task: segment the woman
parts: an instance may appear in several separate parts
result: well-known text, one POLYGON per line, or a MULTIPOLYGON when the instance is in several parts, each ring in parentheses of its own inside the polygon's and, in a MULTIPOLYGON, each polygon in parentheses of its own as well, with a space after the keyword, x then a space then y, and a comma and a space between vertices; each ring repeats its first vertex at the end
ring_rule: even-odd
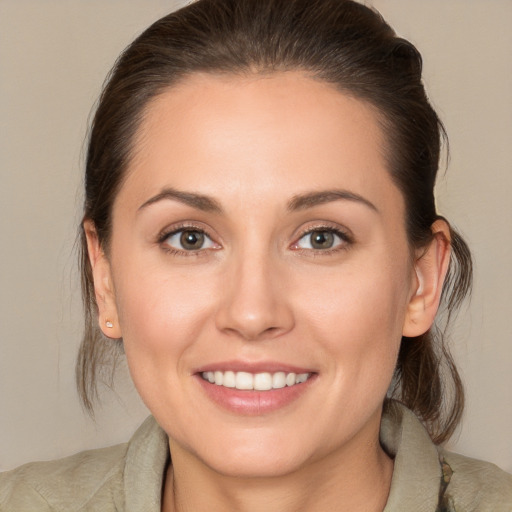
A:
POLYGON ((92 127, 87 158, 85 214, 82 227, 83 279, 86 327, 78 364, 78 383, 85 406, 92 408, 97 374, 122 345, 136 387, 152 414, 127 445, 79 454, 63 461, 26 466, 0 477, 0 505, 7 510, 371 510, 511 510, 512 479, 493 466, 444 452, 438 445, 450 437, 462 414, 463 395, 459 377, 441 337, 431 327, 442 299, 449 316, 470 289, 471 261, 465 243, 436 212, 433 195, 443 127, 427 100, 421 81, 421 57, 411 44, 397 37, 376 13, 357 3, 338 0, 201 0, 151 26, 122 54, 103 92, 92 127))

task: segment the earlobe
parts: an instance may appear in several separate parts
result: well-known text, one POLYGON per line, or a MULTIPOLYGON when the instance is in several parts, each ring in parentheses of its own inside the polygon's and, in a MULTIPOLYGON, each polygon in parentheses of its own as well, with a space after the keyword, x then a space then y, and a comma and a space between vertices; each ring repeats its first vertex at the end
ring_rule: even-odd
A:
POLYGON ((97 235, 96 229, 92 220, 84 220, 83 227, 86 237, 89 261, 91 266, 93 281, 94 281, 95 297, 98 310, 98 318, 99 326, 105 336, 116 339, 121 338, 122 334, 118 319, 117 308, 115 300, 115 294, 111 275, 110 262, 105 254, 97 235))
POLYGON ((415 337, 425 333, 433 324, 439 305, 444 282, 448 269, 450 258, 450 228, 446 221, 439 219, 432 226, 433 239, 430 244, 417 255, 414 267, 415 276, 404 322, 402 335, 408 337, 415 337))

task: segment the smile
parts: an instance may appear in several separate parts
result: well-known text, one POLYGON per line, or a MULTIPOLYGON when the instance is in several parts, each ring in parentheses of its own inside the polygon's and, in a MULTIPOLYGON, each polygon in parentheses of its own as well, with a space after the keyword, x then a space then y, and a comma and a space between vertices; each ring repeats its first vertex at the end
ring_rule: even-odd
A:
POLYGON ((235 388, 239 390, 246 390, 265 391, 298 385, 307 381, 311 375, 310 373, 302 373, 298 374, 291 372, 274 372, 276 373, 265 372, 253 374, 248 372, 238 371, 240 372, 226 371, 209 371, 201 373, 201 377, 212 384, 229 388, 235 388))

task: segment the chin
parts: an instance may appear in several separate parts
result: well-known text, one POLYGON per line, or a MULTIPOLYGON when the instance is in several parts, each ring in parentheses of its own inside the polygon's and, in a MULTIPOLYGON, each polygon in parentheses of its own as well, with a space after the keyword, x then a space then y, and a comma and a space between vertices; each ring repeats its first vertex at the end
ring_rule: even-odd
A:
MULTIPOLYGON (((301 440, 300 432, 290 435, 287 430, 278 432, 270 429, 266 432, 260 432, 248 429, 222 439, 211 439, 202 452, 197 454, 206 465, 218 473, 226 476, 244 478, 267 478, 285 476, 298 470, 315 458, 315 453, 311 453, 307 443, 301 440)), ((317 455, 321 456, 320 450, 316 450, 317 455)))
POLYGON ((270 454, 265 451, 252 456, 246 456, 242 457, 235 454, 228 459, 218 460, 203 460, 204 463, 216 472, 224 476, 250 479, 282 477, 293 473, 298 470, 304 465, 305 461, 297 458, 289 457, 274 453, 270 454))

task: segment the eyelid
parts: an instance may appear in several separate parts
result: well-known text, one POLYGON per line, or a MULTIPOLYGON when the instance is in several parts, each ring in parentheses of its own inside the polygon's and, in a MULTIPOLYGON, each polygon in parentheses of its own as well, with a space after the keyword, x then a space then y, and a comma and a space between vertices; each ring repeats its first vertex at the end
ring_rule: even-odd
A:
POLYGON ((177 254, 192 255, 211 250, 216 250, 221 248, 221 246, 210 233, 209 229, 199 223, 185 221, 180 223, 171 225, 166 227, 160 231, 156 238, 157 244, 164 246, 165 250, 167 250, 177 254), (165 243, 170 237, 184 231, 195 231, 204 234, 214 245, 214 247, 201 248, 196 250, 191 250, 179 249, 168 244, 165 243))
POLYGON ((354 237, 352 233, 349 229, 327 222, 320 222, 317 224, 309 225, 301 230, 294 240, 290 247, 292 250, 313 252, 318 253, 328 254, 329 252, 333 252, 345 249, 354 243, 354 237), (312 249, 299 247, 298 245, 301 239, 316 231, 325 231, 330 232, 339 237, 343 243, 340 244, 332 248, 326 249, 312 249))
MULTIPOLYGON (((156 238, 156 242, 160 245, 166 245, 165 249, 178 254, 188 255, 192 255, 210 250, 216 250, 222 248, 221 244, 216 241, 216 237, 211 235, 210 230, 201 223, 190 221, 184 221, 166 227, 160 231, 156 238), (178 249, 170 245, 165 243, 168 238, 183 231, 189 230, 202 233, 216 246, 194 250, 178 249)), ((302 228, 290 246, 292 250, 320 253, 325 254, 345 249, 354 243, 354 237, 352 233, 349 229, 333 223, 325 221, 320 221, 317 223, 308 225, 302 228), (332 233, 339 237, 343 243, 335 247, 327 249, 316 249, 302 248, 298 246, 299 241, 307 235, 316 231, 327 231, 332 233)))

